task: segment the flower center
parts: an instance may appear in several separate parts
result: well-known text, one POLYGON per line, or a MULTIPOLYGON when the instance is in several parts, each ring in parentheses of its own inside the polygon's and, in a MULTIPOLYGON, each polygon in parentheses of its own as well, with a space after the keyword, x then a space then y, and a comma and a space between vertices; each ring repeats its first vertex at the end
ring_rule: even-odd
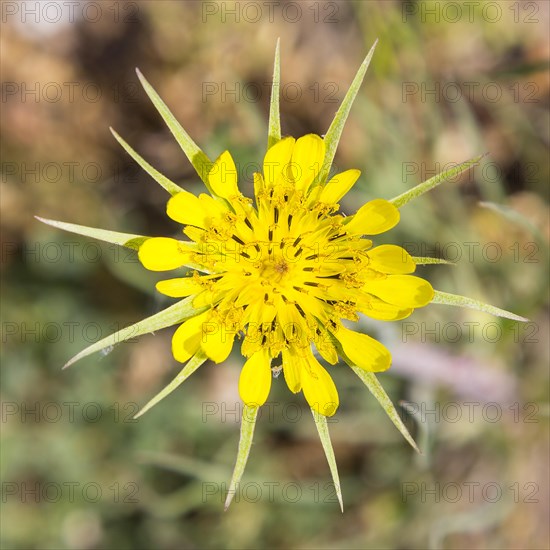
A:
POLYGON ((275 282, 280 283, 288 272, 290 271, 290 267, 288 263, 285 259, 281 258, 275 258, 273 259, 265 260, 262 264, 260 268, 260 276, 267 280, 275 282))

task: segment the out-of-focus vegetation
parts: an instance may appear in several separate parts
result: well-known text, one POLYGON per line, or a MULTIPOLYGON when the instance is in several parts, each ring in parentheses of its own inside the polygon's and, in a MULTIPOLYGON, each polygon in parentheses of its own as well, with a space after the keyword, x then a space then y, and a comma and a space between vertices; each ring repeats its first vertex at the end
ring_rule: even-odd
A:
POLYGON ((91 2, 67 9, 72 3, 3 2, 2 7, 2 183, 2 535, 4 548, 540 548, 548 548, 548 141, 548 2, 272 2, 91 2), (390 198, 452 164, 489 151, 481 166, 403 208, 401 224, 389 235, 417 255, 439 255, 457 261, 457 265, 418 268, 438 289, 473 296, 530 318, 530 324, 520 325, 474 312, 433 305, 398 324, 365 323, 365 329, 385 342, 394 354, 394 367, 380 378, 394 402, 408 402, 404 415, 424 454, 416 456, 352 372, 340 365, 331 369, 340 391, 341 407, 330 426, 347 510, 342 516, 330 487, 330 473, 309 412, 301 395, 291 395, 280 376, 258 425, 242 493, 226 514, 221 510, 238 442, 238 375, 242 360, 236 349, 225 365, 206 364, 176 392, 135 423, 131 416, 178 371, 170 352, 171 329, 145 337, 61 371, 64 362, 90 342, 169 304, 154 291, 156 276, 144 270, 130 254, 40 225, 32 215, 147 235, 171 235, 179 228, 164 216, 166 193, 134 165, 108 133, 110 124, 158 169, 189 190, 201 191, 200 182, 138 83, 134 68, 138 65, 188 131, 212 158, 230 148, 248 183, 265 150, 269 88, 276 37, 281 37, 283 134, 324 133, 362 59, 377 37, 380 42, 342 138, 336 161, 339 169, 360 168, 364 175, 342 206, 348 212, 369 198, 390 198))

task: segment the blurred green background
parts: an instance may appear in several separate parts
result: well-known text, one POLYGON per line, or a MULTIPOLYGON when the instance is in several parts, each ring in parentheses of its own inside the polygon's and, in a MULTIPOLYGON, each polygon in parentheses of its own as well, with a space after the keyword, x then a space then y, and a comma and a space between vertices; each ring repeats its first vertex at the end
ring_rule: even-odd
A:
POLYGON ((548 285, 549 2, 491 2, 319 1, 286 2, 2 2, 2 160, 1 199, 2 256, 2 548, 529 548, 549 548, 548 285), (438 289, 472 296, 530 318, 523 326, 475 312, 434 305, 399 323, 364 322, 364 328, 391 348, 395 365, 380 378, 424 452, 416 456, 354 374, 342 365, 330 369, 339 387, 341 406, 330 425, 346 506, 342 516, 331 489, 329 470, 303 395, 291 395, 280 376, 259 421, 241 493, 226 514, 222 506, 237 450, 239 405, 237 382, 242 359, 236 350, 224 365, 206 364, 172 395, 135 423, 130 418, 179 370, 169 351, 172 328, 116 347, 110 354, 97 354, 62 372, 64 362, 91 342, 170 304, 153 290, 157 275, 145 271, 131 254, 41 225, 33 215, 145 235, 172 235, 179 228, 165 216, 166 192, 136 167, 108 132, 110 124, 158 169, 191 191, 201 190, 200 182, 138 83, 134 70, 138 65, 187 130, 212 158, 229 148, 242 169, 245 189, 265 150, 270 81, 276 37, 281 37, 283 134, 324 133, 358 67, 376 37, 380 41, 345 130, 335 162, 340 169, 360 168, 364 175, 342 205, 348 213, 371 197, 391 198, 452 164, 488 151, 482 165, 403 208, 401 224, 385 237, 417 254, 456 259, 457 265, 418 268, 438 289))

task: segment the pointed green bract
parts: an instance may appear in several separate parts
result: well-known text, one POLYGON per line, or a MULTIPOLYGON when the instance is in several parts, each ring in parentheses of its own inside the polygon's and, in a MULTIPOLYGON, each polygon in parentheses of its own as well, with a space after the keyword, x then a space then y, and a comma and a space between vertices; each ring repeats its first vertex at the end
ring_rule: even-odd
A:
POLYGON ((327 422, 327 418, 313 409, 311 409, 316 426, 329 466, 342 513, 343 513, 343 503, 337 466, 328 428, 327 422))
POLYGON ((456 263, 454 262, 438 258, 426 257, 412 257, 413 260, 416 265, 426 265, 439 264, 452 265, 456 265, 456 263))
POLYGON ((268 144, 267 149, 271 148, 276 143, 281 140, 280 108, 279 102, 280 96, 280 40, 278 37, 276 46, 275 55, 272 86, 270 105, 268 129, 268 144))
POLYGON ((132 249, 137 250, 142 243, 149 238, 149 237, 118 232, 95 228, 43 218, 35 216, 36 219, 46 224, 66 231, 93 238, 98 240, 132 249))
POLYGON ((208 157, 192 139, 176 119, 164 102, 138 69, 136 69, 137 75, 145 91, 168 126, 171 132, 209 191, 212 193, 208 180, 208 174, 213 164, 208 157))
POLYGON ((176 194, 183 191, 183 189, 159 172, 142 158, 117 132, 112 128, 109 129, 118 142, 140 167, 145 171, 167 191, 172 195, 176 194))
POLYGON ((391 400, 378 380, 374 373, 365 371, 365 370, 350 364, 352 369, 363 382, 385 411, 388 416, 411 446, 418 452, 421 453, 414 440, 398 414, 391 400))
POLYGON ((472 309, 488 313, 497 316, 521 322, 528 322, 528 319, 499 308, 465 296, 457 295, 436 290, 431 303, 438 304, 448 305, 472 309))
POLYGON ((229 489, 226 499, 224 509, 227 510, 231 503, 235 495, 239 483, 242 477, 248 458, 252 442, 257 415, 259 408, 244 405, 241 424, 240 437, 238 449, 238 454, 229 489))
POLYGON ((94 343, 80 352, 67 362, 63 368, 66 368, 73 364, 77 361, 93 353, 110 347, 134 337, 153 332, 176 324, 205 311, 209 308, 207 306, 197 309, 191 304, 196 296, 191 296, 174 304, 158 313, 120 330, 94 343))
MULTIPOLYGON (((35 216, 36 219, 48 225, 70 232, 84 236, 90 237, 105 242, 125 247, 134 250, 138 250, 143 243, 151 237, 130 234, 95 228, 43 218, 35 216)), ((193 263, 187 263, 184 267, 204 272, 207 272, 204 267, 193 263)), ((197 250, 196 243, 185 241, 179 241, 181 246, 187 247, 191 250, 197 250)))
POLYGON ((458 175, 473 166, 477 165, 479 161, 486 155, 484 154, 476 157, 451 168, 419 184, 413 188, 394 198, 389 200, 395 207, 399 208, 407 203, 439 185, 445 181, 458 175))
POLYGON ((171 393, 178 387, 192 374, 208 359, 202 351, 199 351, 190 359, 176 377, 160 392, 145 405, 134 417, 134 420, 138 418, 171 393))
POLYGON ((317 179, 318 182, 324 182, 328 176, 339 142, 345 123, 363 80, 369 65, 378 41, 376 40, 360 67, 337 112, 324 138, 326 150, 323 166, 317 179))

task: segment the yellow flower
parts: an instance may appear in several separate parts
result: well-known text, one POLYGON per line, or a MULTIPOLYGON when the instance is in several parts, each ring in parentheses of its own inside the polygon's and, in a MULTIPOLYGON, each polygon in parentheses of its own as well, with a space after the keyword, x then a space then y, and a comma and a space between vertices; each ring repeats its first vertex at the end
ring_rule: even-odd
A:
POLYGON ((177 298, 193 296, 193 307, 209 309, 183 323, 175 332, 172 343, 173 356, 183 363, 200 351, 218 364, 227 358, 236 340, 242 338, 241 353, 247 358, 240 376, 239 389, 242 400, 247 406, 262 406, 270 393, 272 364, 281 363, 285 380, 292 393, 303 392, 310 406, 322 415, 333 416, 339 404, 338 393, 330 375, 315 357, 312 347, 331 365, 337 363, 339 354, 366 371, 379 372, 389 368, 392 356, 383 345, 369 336, 346 328, 341 319, 357 322, 359 313, 385 321, 402 319, 429 303, 435 294, 429 282, 412 275, 417 265, 403 248, 393 245, 374 246, 369 237, 390 230, 399 222, 399 210, 387 200, 376 199, 366 203, 352 216, 341 215, 338 203, 360 177, 359 170, 350 170, 336 175, 326 182, 319 178, 326 151, 324 139, 311 133, 296 140, 290 136, 282 139, 268 150, 263 160, 263 174, 254 174, 254 201, 240 194, 237 182, 237 170, 231 155, 226 151, 217 159, 208 175, 208 182, 215 195, 202 194, 198 197, 185 191, 176 194, 168 201, 167 214, 182 225, 192 244, 162 237, 147 239, 139 249, 139 259, 147 269, 158 271, 168 270, 191 264, 197 268, 190 276, 162 281, 156 286, 160 293, 177 298))
POLYGON ((236 340, 241 341, 241 353, 246 358, 240 375, 239 392, 244 403, 238 455, 226 501, 227 509, 236 491, 249 455, 258 409, 268 399, 272 378, 282 370, 289 389, 295 393, 302 391, 310 406, 330 468, 339 502, 343 508, 340 484, 326 419, 337 411, 340 397, 328 372, 315 357, 314 348, 327 363, 336 365, 339 355, 362 380, 409 443, 418 449, 375 374, 390 368, 391 354, 381 343, 344 325, 342 321, 357 322, 360 314, 382 321, 395 321, 409 316, 414 309, 432 303, 472 308, 518 321, 527 319, 467 297, 434 290, 428 282, 413 275, 416 265, 448 263, 435 258, 411 257, 403 248, 393 245, 374 245, 370 238, 389 230, 400 221, 399 207, 478 163, 481 156, 459 164, 388 201, 377 197, 360 207, 355 214, 347 217, 340 213, 339 202, 361 175, 358 170, 348 170, 329 179, 329 173, 341 133, 374 51, 374 45, 359 69, 324 138, 311 134, 298 139, 281 137, 278 93, 280 81, 279 48, 277 43, 269 121, 268 145, 263 164, 263 174, 254 174, 254 201, 240 194, 235 163, 227 150, 213 164, 177 121, 147 80, 137 71, 141 83, 210 193, 194 196, 171 181, 142 158, 112 129, 113 135, 136 162, 172 196, 167 205, 167 215, 183 225, 188 240, 127 234, 41 218, 45 224, 136 250, 143 265, 151 271, 167 271, 185 267, 193 272, 157 283, 157 291, 181 300, 160 312, 93 343, 70 360, 66 367, 89 355, 136 336, 178 324, 172 342, 174 359, 185 364, 180 373, 135 416, 140 416, 173 391, 208 359, 220 363, 227 359, 236 340))

